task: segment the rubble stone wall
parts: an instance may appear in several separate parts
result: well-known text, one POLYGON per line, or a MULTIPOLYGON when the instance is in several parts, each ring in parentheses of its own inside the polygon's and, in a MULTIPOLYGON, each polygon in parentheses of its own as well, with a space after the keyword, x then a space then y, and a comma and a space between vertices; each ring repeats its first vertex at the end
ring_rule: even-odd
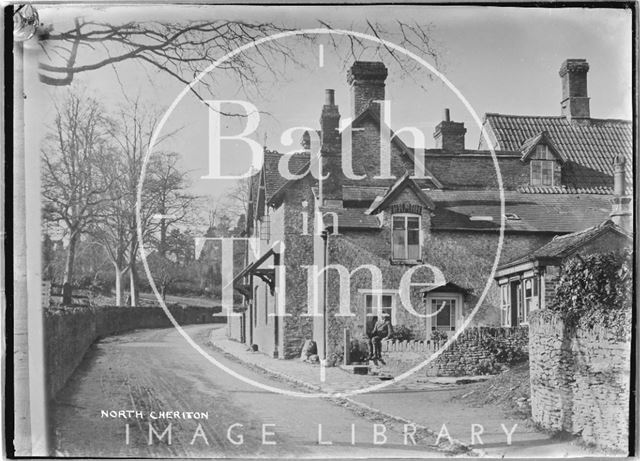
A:
POLYGON ((495 370, 498 361, 495 350, 491 347, 493 343, 484 339, 489 338, 496 338, 512 349, 526 354, 528 350, 528 329, 524 327, 509 328, 505 327, 476 327, 465 329, 451 345, 426 367, 426 376, 467 376, 491 373, 495 370))
MULTIPOLYGON (((82 360, 85 354, 93 343, 100 338, 136 329, 151 328, 165 328, 173 325, 160 307, 119 307, 115 306, 93 307, 92 306, 55 309, 45 309, 45 342, 47 390, 49 398, 53 398, 60 391, 82 360)), ((194 306, 169 306, 169 310, 180 325, 207 323, 225 323, 226 316, 213 317, 214 309, 194 306)))
POLYGON ((567 328, 557 314, 547 310, 534 312, 530 319, 530 356, 531 404, 533 420, 546 429, 579 434, 585 442, 606 448, 626 452, 628 448, 630 381, 630 339, 618 329, 597 324, 590 327, 567 328))

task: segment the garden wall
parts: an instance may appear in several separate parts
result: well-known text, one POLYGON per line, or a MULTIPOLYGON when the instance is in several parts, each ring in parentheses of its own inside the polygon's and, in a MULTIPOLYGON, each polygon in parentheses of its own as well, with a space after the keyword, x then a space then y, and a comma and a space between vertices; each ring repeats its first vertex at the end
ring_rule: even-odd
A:
MULTIPOLYGON (((58 309, 45 309, 45 340, 47 371, 47 389, 49 398, 53 398, 60 391, 82 360, 89 347, 97 340, 104 337, 136 329, 149 328, 169 328, 171 324, 161 307, 119 307, 115 306, 93 307, 86 307, 66 307, 58 309)), ((202 306, 168 306, 171 313, 180 325, 207 323, 225 323, 226 316, 213 317, 214 309, 202 306)))
POLYGON ((505 327, 477 327, 466 329, 446 350, 426 367, 426 376, 469 376, 495 373, 501 370, 500 364, 507 364, 517 358, 524 360, 528 352, 528 329, 524 327, 509 328, 505 327))
MULTIPOLYGON (((451 346, 425 367, 427 376, 467 376, 496 373, 513 361, 525 361, 528 353, 528 331, 526 327, 515 328, 493 327, 472 327, 464 330, 451 346)), ((385 364, 385 370, 394 375, 401 373, 424 361, 439 349, 442 344, 436 344, 431 341, 382 341, 382 353, 385 364)), ((362 344, 360 348, 367 349, 362 344)))
POLYGON ((597 323, 591 326, 580 326, 568 329, 557 313, 544 310, 533 313, 530 318, 530 356, 531 404, 533 420, 546 429, 557 431, 564 431, 580 435, 585 442, 602 447, 626 452, 628 448, 630 383, 630 334, 624 333, 623 329, 597 323))

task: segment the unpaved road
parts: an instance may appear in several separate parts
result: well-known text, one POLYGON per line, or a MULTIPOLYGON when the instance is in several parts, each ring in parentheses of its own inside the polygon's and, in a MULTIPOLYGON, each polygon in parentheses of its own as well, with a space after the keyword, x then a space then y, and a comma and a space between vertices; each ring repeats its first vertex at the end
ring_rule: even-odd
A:
MULTIPOLYGON (((372 422, 326 400, 302 398, 271 393, 251 386, 218 369, 201 356, 173 329, 142 330, 105 339, 94 345, 52 407, 51 420, 54 429, 53 442, 59 455, 82 457, 227 457, 231 458, 258 457, 324 458, 351 457, 432 457, 443 455, 426 446, 405 445, 404 435, 388 427, 386 444, 374 444, 374 427, 372 422), (208 419, 151 419, 151 412, 158 416, 161 411, 197 412, 208 413, 208 419), (136 410, 142 413, 142 417, 121 418, 101 417, 102 411, 136 410), (161 442, 155 434, 149 441, 149 425, 160 435, 170 425, 172 442, 168 445, 168 433, 161 442), (322 440, 333 444, 319 444, 319 424, 323 431, 322 440), (352 424, 355 429, 355 444, 352 444, 352 424), (129 440, 126 444, 128 423, 129 440)), ((264 375, 248 370, 206 346, 206 339, 212 328, 225 327, 218 325, 197 325, 184 328, 189 335, 218 360, 236 371, 257 381, 281 388, 287 386, 264 375)))

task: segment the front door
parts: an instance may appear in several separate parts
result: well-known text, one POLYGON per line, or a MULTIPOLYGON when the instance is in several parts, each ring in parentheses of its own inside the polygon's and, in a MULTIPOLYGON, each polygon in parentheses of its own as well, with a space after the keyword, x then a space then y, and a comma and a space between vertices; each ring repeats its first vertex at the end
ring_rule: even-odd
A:
POLYGON ((427 339, 429 339, 430 331, 437 331, 448 332, 456 330, 456 319, 461 313, 461 298, 455 295, 439 294, 435 295, 428 295, 426 299, 427 309, 427 339))
POLYGON ((521 285, 520 281, 514 281, 510 283, 511 303, 510 301, 511 321, 511 326, 518 326, 519 324, 518 318, 521 307, 520 302, 521 304, 521 285))

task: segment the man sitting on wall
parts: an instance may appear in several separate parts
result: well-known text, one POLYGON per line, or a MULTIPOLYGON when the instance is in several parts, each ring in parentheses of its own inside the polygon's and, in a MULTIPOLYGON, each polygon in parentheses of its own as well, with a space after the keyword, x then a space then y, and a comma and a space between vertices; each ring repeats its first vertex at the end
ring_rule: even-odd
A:
POLYGON ((374 360, 381 360, 381 343, 383 339, 390 339, 393 333, 393 328, 391 324, 390 313, 383 313, 374 326, 369 336, 368 347, 369 345, 369 359, 374 360))

